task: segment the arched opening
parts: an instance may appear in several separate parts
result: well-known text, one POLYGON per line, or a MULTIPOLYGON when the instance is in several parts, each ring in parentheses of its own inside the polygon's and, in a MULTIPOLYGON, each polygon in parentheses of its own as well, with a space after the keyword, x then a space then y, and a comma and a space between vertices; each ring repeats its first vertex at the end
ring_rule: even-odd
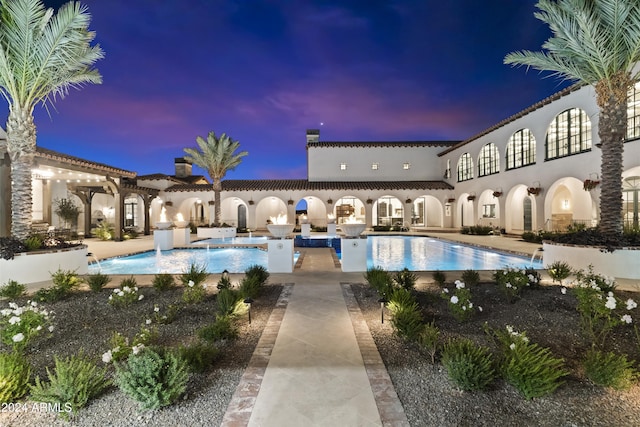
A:
POLYGON ((404 210, 403 203, 397 198, 393 196, 383 196, 376 201, 373 207, 372 213, 374 221, 373 220, 373 225, 382 226, 402 226, 404 221, 404 210))
POLYGON ((351 196, 346 196, 341 198, 335 203, 334 213, 337 224, 344 224, 351 216, 355 217, 358 222, 366 223, 366 217, 365 206, 358 198, 351 196))
POLYGON ((630 230, 640 230, 639 209, 640 176, 633 176, 625 179, 623 182, 623 208, 624 228, 630 230))
POLYGON ((237 227, 240 229, 246 229, 247 227, 247 210, 245 205, 240 203, 237 207, 237 227))

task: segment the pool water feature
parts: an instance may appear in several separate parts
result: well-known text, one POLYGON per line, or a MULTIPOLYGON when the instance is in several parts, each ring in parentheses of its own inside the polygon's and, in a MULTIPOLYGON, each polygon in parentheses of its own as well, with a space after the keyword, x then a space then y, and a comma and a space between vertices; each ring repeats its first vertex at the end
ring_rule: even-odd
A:
POLYGON ((222 238, 212 238, 193 242, 192 245, 208 245, 212 246, 221 245, 250 245, 267 244, 268 236, 256 236, 254 237, 244 237, 222 238))
MULTIPOLYGON (((204 248, 175 249, 163 251, 154 250, 133 255, 102 260, 99 264, 89 264, 89 273, 94 274, 100 272, 111 275, 120 274, 126 275, 135 274, 154 274, 161 273, 180 274, 187 270, 192 263, 199 265, 205 265, 208 273, 221 273, 225 270, 231 273, 242 273, 252 266, 259 265, 268 268, 268 255, 265 250, 257 248, 213 248, 209 249, 204 248)), ((294 263, 298 260, 299 254, 294 253, 294 263)))
MULTIPOLYGON (((397 271, 406 268, 413 271, 458 270, 497 270, 506 266, 523 267, 543 268, 542 260, 513 255, 422 236, 414 236, 372 235, 367 237, 367 250, 368 268, 376 266, 389 271, 397 271)), ((230 246, 235 244, 250 243, 242 240, 234 242, 229 239, 208 239, 191 248, 162 251, 156 250, 128 256, 109 259, 89 265, 89 273, 118 274, 156 274, 161 272, 179 274, 188 269, 189 265, 194 262, 200 265, 206 265, 208 273, 220 273, 225 270, 234 273, 243 273, 249 266, 258 265, 268 268, 268 255, 266 250, 254 247, 208 247, 225 243, 230 246)), ((266 244, 266 237, 236 238, 237 239, 260 239, 266 244)), ((299 252, 294 254, 294 262, 298 260, 299 252)))

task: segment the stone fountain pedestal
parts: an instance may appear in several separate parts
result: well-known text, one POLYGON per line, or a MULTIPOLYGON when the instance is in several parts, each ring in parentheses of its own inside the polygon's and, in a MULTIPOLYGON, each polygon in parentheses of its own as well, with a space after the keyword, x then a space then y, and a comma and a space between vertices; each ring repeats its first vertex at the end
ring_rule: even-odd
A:
POLYGON ((311 228, 311 224, 306 223, 302 223, 304 224, 301 224, 301 233, 302 237, 310 237, 311 228))
POLYGON ((327 234, 330 236, 336 236, 337 234, 337 227, 335 223, 328 223, 327 226, 327 234))
POLYGON ((272 238, 267 241, 268 257, 268 271, 271 273, 292 273, 294 268, 294 240, 290 238, 272 238))
POLYGON ((170 250, 174 248, 174 229, 157 229, 153 231, 154 241, 154 248, 160 248, 160 250, 170 250))
POLYGON ((177 246, 186 246, 190 244, 190 227, 184 228, 177 228, 173 229, 173 244, 177 246))
POLYGON ((343 272, 367 272, 367 236, 347 236, 341 238, 341 263, 343 272))

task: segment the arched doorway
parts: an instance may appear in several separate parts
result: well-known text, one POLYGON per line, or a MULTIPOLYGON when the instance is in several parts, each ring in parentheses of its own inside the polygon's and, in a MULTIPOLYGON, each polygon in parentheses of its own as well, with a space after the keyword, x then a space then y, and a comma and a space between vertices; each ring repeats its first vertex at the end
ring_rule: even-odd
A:
POLYGON ((246 229, 247 227, 247 213, 246 206, 243 204, 239 204, 237 208, 237 222, 238 220, 237 227, 240 229, 246 229))

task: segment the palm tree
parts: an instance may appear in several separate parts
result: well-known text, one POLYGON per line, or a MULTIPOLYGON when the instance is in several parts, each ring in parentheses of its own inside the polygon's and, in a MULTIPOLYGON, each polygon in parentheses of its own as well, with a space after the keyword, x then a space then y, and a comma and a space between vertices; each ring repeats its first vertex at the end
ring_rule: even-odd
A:
POLYGON ((32 220, 32 168, 36 145, 36 127, 34 123, 33 112, 35 106, 41 104, 45 106, 52 105, 57 97, 63 98, 71 88, 77 88, 87 83, 101 84, 101 77, 97 70, 92 69, 93 64, 104 56, 100 47, 90 45, 96 35, 87 29, 91 19, 86 7, 77 2, 65 3, 55 15, 53 9, 46 9, 41 0, 0 0, 0 92, 10 106, 6 125, 7 141, 6 148, 11 160, 11 204, 12 208, 11 231, 13 237, 22 240, 29 236, 32 220))
POLYGON ((639 80, 639 73, 633 68, 640 59, 640 2, 636 0, 540 0, 536 6, 539 10, 533 15, 548 25, 553 35, 542 46, 546 51, 541 52, 523 51, 511 53, 506 56, 504 63, 530 67, 543 71, 552 71, 554 75, 591 85, 595 88, 597 104, 600 110, 598 131, 601 147, 601 190, 599 231, 612 237, 620 235, 623 229, 622 173, 623 159, 623 145, 627 124, 627 94, 639 80))
POLYGON ((200 136, 196 137, 196 141, 201 150, 186 148, 184 150, 188 155, 184 157, 208 172, 213 181, 214 199, 214 226, 219 226, 221 210, 219 201, 222 188, 222 180, 228 171, 235 169, 240 163, 242 158, 249 153, 244 151, 234 154, 239 147, 239 142, 233 140, 224 133, 218 138, 213 131, 210 131, 206 140, 200 136))

